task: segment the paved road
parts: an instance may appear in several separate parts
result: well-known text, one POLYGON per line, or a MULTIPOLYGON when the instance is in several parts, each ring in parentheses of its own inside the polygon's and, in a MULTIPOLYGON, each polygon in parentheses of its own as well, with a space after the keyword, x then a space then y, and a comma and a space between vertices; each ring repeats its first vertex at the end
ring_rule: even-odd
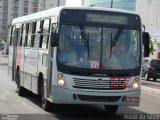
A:
POLYGON ((156 81, 150 80, 148 81, 142 80, 142 85, 148 87, 160 90, 160 80, 159 79, 156 81))
MULTIPOLYGON (((7 69, 7 65, 3 64, 0 64, 0 86, 1 84, 0 91, 0 113, 4 113, 0 116, 0 120, 2 117, 2 119, 6 118, 6 113, 7 114, 9 114, 7 117, 14 118, 18 117, 19 120, 48 120, 100 120, 118 120, 123 119, 128 116, 125 115, 133 114, 131 117, 134 118, 132 117, 136 118, 131 120, 137 120, 136 117, 137 119, 141 115, 147 114, 149 115, 144 117, 149 117, 150 114, 160 114, 160 104, 160 97, 158 97, 149 93, 142 93, 141 102, 141 103, 140 107, 120 107, 116 115, 107 115, 103 107, 104 106, 100 106, 80 105, 64 105, 58 106, 56 110, 48 112, 43 111, 40 106, 40 102, 39 98, 35 95, 31 94, 25 97, 19 97, 16 92, 16 87, 15 83, 12 82, 8 75, 7 69), (139 116, 135 115, 135 114, 139 114, 139 116)), ((160 115, 159 116, 158 120, 160 119, 160 115)), ((2 60, 0 56, 0 61, 2 60)), ((148 119, 151 120, 153 119, 148 119)))

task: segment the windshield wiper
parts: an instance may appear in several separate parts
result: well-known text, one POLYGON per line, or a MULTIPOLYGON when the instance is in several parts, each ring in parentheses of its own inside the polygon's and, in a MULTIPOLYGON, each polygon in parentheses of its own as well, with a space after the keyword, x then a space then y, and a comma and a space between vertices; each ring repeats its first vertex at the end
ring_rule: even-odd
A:
POLYGON ((112 47, 115 46, 119 39, 123 30, 123 28, 119 28, 113 40, 112 41, 112 47))
POLYGON ((110 51, 110 57, 111 59, 112 51, 112 47, 115 46, 119 39, 123 31, 123 28, 119 28, 113 40, 112 37, 112 32, 111 34, 111 38, 110 51))
POLYGON ((83 25, 79 25, 79 26, 81 33, 82 38, 84 42, 85 47, 89 46, 87 44, 87 36, 85 32, 84 27, 83 25))
POLYGON ((84 28, 84 27, 81 23, 79 26, 81 33, 82 38, 84 42, 84 46, 87 47, 88 55, 88 59, 89 57, 89 36, 88 34, 88 39, 84 28))

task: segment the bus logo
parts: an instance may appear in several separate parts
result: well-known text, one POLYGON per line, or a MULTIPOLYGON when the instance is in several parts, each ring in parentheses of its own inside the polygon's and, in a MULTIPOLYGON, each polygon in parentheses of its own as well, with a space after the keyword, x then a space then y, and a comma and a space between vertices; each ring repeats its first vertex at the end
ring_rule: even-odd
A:
POLYGON ((103 82, 103 80, 102 79, 98 79, 97 82, 97 83, 102 84, 103 82))

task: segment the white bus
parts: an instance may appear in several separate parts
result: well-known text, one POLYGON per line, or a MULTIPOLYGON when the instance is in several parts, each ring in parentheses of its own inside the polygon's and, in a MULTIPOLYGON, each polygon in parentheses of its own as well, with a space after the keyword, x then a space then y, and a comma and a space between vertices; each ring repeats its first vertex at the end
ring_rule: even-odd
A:
MULTIPOLYGON (((140 82, 142 54, 142 28, 140 18, 136 13, 129 12, 111 9, 91 7, 58 7, 14 19, 12 23, 10 34, 9 59, 9 72, 12 76, 12 80, 16 82, 18 95, 23 96, 27 90, 29 90, 36 94, 41 95, 42 108, 46 110, 50 107, 48 103, 61 104, 91 104, 104 105, 107 112, 116 112, 119 106, 138 106, 140 101, 141 86, 140 82)), ((144 45, 148 45, 147 38, 145 36, 146 40, 144 45)), ((147 50, 148 50, 147 46, 143 47, 147 50)))

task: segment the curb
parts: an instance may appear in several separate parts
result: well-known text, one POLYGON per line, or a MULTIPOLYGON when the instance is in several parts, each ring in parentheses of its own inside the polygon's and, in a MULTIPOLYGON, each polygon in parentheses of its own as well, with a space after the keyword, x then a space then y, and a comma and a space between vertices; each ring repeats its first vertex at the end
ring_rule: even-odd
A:
POLYGON ((0 57, 8 57, 8 55, 4 55, 0 54, 0 57))
POLYGON ((158 89, 148 87, 142 86, 141 85, 142 91, 143 92, 147 93, 158 96, 160 97, 160 90, 158 89))
POLYGON ((9 63, 0 63, 0 65, 7 65, 9 63))

